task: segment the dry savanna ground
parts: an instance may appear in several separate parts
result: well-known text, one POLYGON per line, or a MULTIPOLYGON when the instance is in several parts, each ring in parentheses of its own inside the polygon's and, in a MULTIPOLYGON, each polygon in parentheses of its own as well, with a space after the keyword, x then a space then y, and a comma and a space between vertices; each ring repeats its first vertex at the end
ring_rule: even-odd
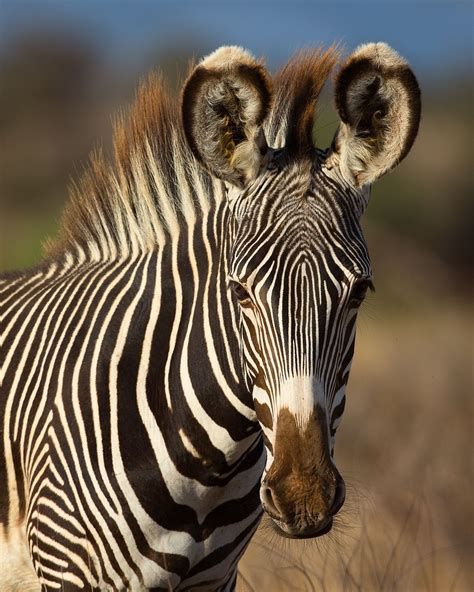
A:
POLYGON ((402 318, 380 318, 374 303, 361 313, 356 351, 344 418, 338 432, 336 451, 337 463, 348 485, 347 501, 331 534, 313 541, 290 541, 278 537, 264 522, 240 563, 239 591, 400 591, 474 591, 472 560, 474 548, 472 535, 474 520, 472 512, 470 466, 472 405, 471 400, 471 314, 460 305, 402 318))

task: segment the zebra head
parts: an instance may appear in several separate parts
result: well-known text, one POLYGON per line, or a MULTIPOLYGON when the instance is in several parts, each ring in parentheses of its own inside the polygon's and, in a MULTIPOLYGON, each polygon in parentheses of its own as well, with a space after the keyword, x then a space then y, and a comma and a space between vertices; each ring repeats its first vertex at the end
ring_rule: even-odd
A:
POLYGON ((194 154, 212 174, 226 183, 229 214, 226 256, 228 288, 240 318, 240 342, 247 383, 253 394, 255 412, 263 430, 268 460, 260 491, 262 505, 281 534, 292 537, 315 537, 328 531, 345 498, 345 487, 334 461, 334 437, 345 405, 345 392, 354 349, 356 315, 368 290, 373 289, 371 266, 360 223, 374 181, 401 161, 411 148, 417 132, 420 113, 420 95, 416 79, 406 62, 386 44, 378 43, 360 46, 341 67, 335 79, 335 102, 341 121, 330 149, 321 152, 313 146, 312 135, 315 101, 335 62, 335 52, 312 51, 297 55, 272 79, 262 65, 238 47, 222 48, 195 67, 183 92, 183 115, 185 132, 194 154))

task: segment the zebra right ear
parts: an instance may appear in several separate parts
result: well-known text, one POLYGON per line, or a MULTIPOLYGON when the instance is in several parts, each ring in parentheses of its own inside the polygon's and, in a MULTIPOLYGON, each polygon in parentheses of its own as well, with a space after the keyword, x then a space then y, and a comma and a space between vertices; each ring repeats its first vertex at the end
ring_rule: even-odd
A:
POLYGON ((399 163, 407 154, 413 145, 419 126, 421 105, 420 90, 415 76, 407 63, 401 56, 385 43, 371 43, 361 46, 350 56, 337 75, 335 83, 335 100, 337 109, 341 118, 341 123, 333 143, 334 153, 338 157, 343 174, 358 187, 372 183, 399 163))
POLYGON ((241 48, 232 46, 220 48, 199 63, 191 73, 184 86, 182 97, 182 114, 184 131, 190 147, 194 155, 213 175, 241 188, 257 176, 260 167, 265 145, 263 133, 261 126, 268 113, 271 102, 271 78, 264 66, 249 53, 241 48))

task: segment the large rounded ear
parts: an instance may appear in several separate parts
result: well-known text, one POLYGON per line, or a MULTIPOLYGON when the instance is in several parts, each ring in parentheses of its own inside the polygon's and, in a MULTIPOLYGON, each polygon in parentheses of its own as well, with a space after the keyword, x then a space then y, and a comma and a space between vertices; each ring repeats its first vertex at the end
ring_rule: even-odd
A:
POLYGON ((385 43, 370 43, 359 47, 348 59, 341 68, 335 80, 335 103, 342 122, 336 134, 333 144, 334 155, 338 158, 342 173, 357 186, 371 183, 398 164, 409 152, 417 134, 419 124, 421 107, 420 90, 416 79, 407 62, 385 43))
POLYGON ((191 73, 184 86, 182 98, 182 113, 184 130, 191 149, 198 160, 216 177, 242 187, 256 176, 260 167, 263 152, 266 146, 261 126, 269 110, 271 101, 271 78, 262 64, 254 59, 249 53, 238 47, 222 47, 200 62, 191 73))

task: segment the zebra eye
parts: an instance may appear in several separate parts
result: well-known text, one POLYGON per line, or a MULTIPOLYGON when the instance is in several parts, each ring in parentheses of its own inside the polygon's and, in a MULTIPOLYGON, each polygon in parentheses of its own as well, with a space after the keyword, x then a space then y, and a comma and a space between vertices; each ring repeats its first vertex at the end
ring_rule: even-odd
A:
POLYGON ((366 279, 362 279, 357 281, 353 287, 350 299, 350 306, 355 307, 360 306, 366 296, 368 288, 374 291, 374 287, 371 281, 366 279))
POLYGON ((239 301, 242 302, 250 299, 249 293, 247 291, 239 282, 232 280, 230 282, 230 287, 236 296, 239 301))

